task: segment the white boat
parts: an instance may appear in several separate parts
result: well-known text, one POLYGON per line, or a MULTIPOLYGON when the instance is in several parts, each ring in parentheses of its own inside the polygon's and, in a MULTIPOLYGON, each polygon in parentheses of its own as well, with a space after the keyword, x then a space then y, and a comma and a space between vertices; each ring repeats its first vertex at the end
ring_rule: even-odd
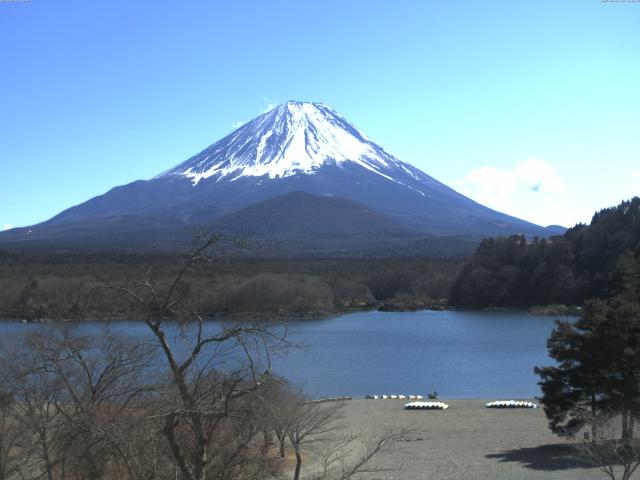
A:
POLYGON ((535 408, 539 407, 535 403, 528 401, 503 400, 495 400, 497 401, 488 402, 486 405, 487 408, 496 408, 500 409, 507 408, 535 408))
POLYGON ((404 405, 405 409, 416 410, 445 410, 449 408, 449 405, 443 402, 431 401, 421 402, 420 400, 415 402, 409 402, 404 405))

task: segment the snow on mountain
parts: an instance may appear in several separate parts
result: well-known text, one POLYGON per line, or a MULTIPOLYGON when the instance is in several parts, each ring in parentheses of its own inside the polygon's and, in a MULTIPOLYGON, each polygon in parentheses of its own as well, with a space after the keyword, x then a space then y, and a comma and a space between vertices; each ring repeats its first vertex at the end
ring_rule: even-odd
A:
POLYGON ((177 166, 161 174, 157 178, 175 175, 181 175, 190 179, 195 186, 203 179, 214 178, 218 181, 223 179, 234 181, 244 177, 267 177, 271 179, 285 178, 300 173, 312 175, 325 165, 341 166, 345 162, 351 162, 387 179, 404 185, 426 196, 422 190, 407 184, 397 177, 409 176, 418 181, 422 180, 425 175, 410 165, 401 161, 373 142, 339 114, 325 104, 288 101, 249 122, 221 140, 177 166))

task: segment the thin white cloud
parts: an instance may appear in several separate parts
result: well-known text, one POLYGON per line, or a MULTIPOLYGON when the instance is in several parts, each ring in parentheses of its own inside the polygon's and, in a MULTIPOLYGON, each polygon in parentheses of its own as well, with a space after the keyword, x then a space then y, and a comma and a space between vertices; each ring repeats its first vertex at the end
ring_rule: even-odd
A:
POLYGON ((557 167, 547 162, 532 157, 526 160, 518 162, 512 169, 502 169, 491 166, 487 166, 473 170, 464 178, 452 183, 459 191, 482 204, 494 209, 543 225, 558 223, 572 225, 572 216, 568 210, 566 200, 567 186, 557 171, 557 167))
POLYGON ((269 103, 259 111, 261 114, 265 113, 271 110, 276 107, 276 104, 274 103, 269 103))
MULTIPOLYGON (((263 97, 263 101, 267 103, 257 111, 259 114, 263 114, 273 109, 278 106, 278 104, 268 97, 263 97)), ((236 129, 245 124, 247 122, 243 120, 242 121, 238 121, 232 124, 231 125, 232 128, 236 129)))
POLYGON ((13 225, 8 223, 4 223, 6 224, 3 224, 3 230, 8 230, 13 228, 13 225))
POLYGON ((277 106, 277 105, 274 100, 268 97, 263 97, 263 101, 266 102, 266 106, 265 106, 259 110, 259 114, 263 114, 271 110, 277 106))

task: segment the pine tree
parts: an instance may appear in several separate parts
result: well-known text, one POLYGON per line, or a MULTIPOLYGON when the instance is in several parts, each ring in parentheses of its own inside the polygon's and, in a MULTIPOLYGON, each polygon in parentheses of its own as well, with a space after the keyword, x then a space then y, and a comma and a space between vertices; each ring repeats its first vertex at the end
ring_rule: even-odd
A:
POLYGON ((556 366, 535 368, 535 373, 541 377, 540 384, 543 395, 541 400, 552 431, 562 436, 572 436, 585 426, 590 425, 595 439, 596 418, 601 414, 621 416, 623 437, 629 441, 634 425, 634 419, 640 415, 640 306, 620 296, 607 303, 597 300, 587 301, 582 317, 575 322, 558 321, 547 343, 550 356, 558 362, 556 366))

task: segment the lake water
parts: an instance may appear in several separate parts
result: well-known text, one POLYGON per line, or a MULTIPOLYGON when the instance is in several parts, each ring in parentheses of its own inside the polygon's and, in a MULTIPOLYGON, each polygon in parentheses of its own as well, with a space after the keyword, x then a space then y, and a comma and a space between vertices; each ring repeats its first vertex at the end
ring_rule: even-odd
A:
MULTIPOLYGON (((308 346, 303 350, 292 350, 285 356, 278 356, 273 359, 274 371, 305 387, 310 394, 320 396, 348 396, 360 397, 366 394, 425 394, 434 390, 443 398, 530 398, 540 393, 533 367, 552 364, 546 352, 546 341, 554 325, 554 318, 535 316, 520 312, 457 312, 453 311, 375 312, 356 313, 320 320, 293 321, 289 326, 290 339, 308 346)), ((0 322, 0 335, 41 327, 35 324, 0 322)), ((117 328, 133 335, 149 335, 143 323, 117 322, 117 328)), ((102 323, 83 324, 82 330, 100 335, 102 323)))

